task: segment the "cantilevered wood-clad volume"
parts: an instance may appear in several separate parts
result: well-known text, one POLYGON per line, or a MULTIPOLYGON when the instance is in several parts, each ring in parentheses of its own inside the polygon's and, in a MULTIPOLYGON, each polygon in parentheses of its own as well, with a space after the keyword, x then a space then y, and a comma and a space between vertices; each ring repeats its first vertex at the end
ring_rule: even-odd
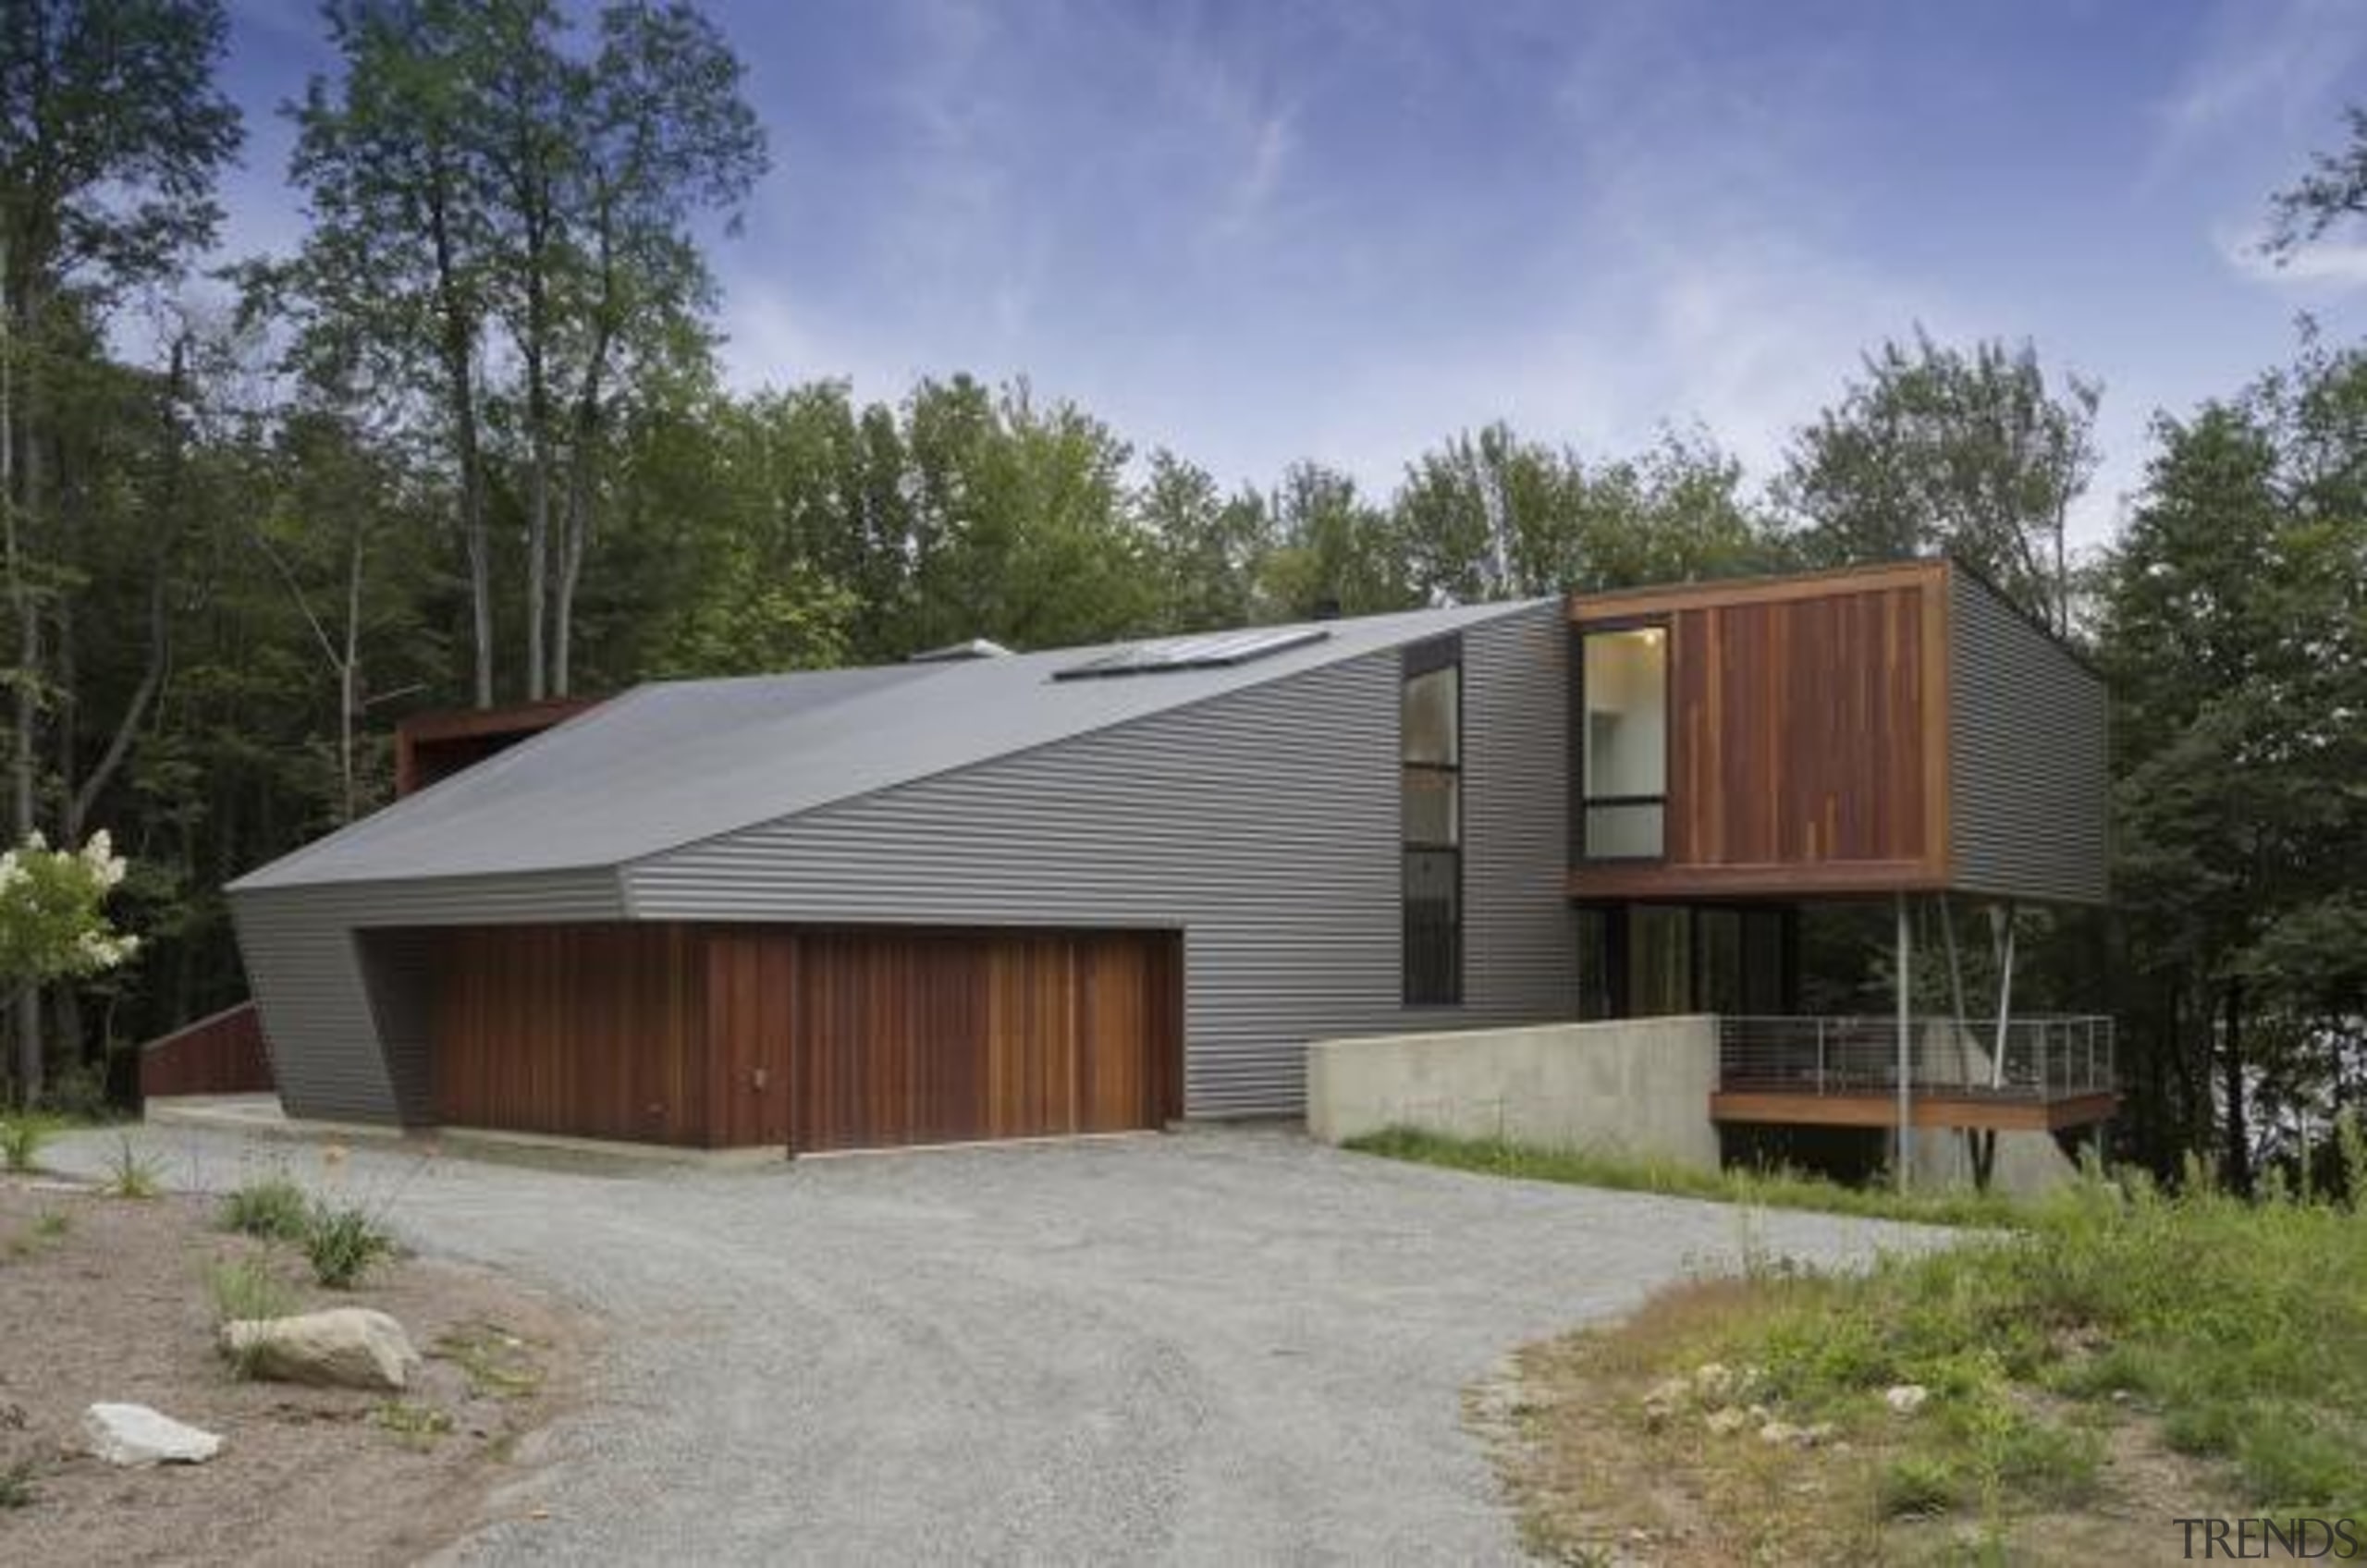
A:
MULTIPOLYGON (((1573 895, 1596 900, 1762 898, 1939 891, 1977 880, 1981 892, 2072 901, 2100 900, 2103 883, 2103 719, 2102 685, 2067 650, 1958 566, 1941 559, 1821 574, 1578 596, 1570 607, 1575 640, 1650 628, 1665 640, 1665 827, 1653 853, 1589 855, 1583 832, 1574 836, 1573 895), (2002 830, 1978 839, 1979 877, 1959 876, 1969 837, 1956 809, 1968 797, 1983 808, 1971 826, 2002 830), (2027 715, 2033 748, 2017 745, 2013 712, 2027 715)), ((1593 717, 1581 680, 1579 725, 1593 717)))

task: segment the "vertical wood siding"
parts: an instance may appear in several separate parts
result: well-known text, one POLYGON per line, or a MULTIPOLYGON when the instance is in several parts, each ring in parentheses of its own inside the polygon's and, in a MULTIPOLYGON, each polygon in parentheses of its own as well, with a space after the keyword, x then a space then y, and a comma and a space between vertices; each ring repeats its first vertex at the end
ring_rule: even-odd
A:
POLYGON ((802 1152, 1158 1127, 1175 1113, 1176 1004, 1172 934, 742 929, 650 923, 430 932, 435 974, 433 1069, 435 1117, 445 1124, 681 1145, 780 1145, 802 1152))
POLYGON ((262 1093, 273 1089, 272 1071, 256 1009, 251 1001, 223 1010, 142 1045, 139 1060, 139 1086, 142 1098, 180 1096, 262 1093))
POLYGON ((1940 885, 1947 876, 1947 572, 1937 565, 1901 580, 1809 585, 1777 596, 1760 585, 1724 604, 1706 586, 1660 612, 1669 634, 1669 776, 1664 855, 1659 863, 1578 863, 1569 885, 1582 896, 1633 898, 1872 890, 1940 885))
POLYGON ((705 980, 709 1065, 705 1122, 708 1142, 717 1146, 789 1145, 791 1134, 792 1042, 802 964, 798 944, 785 934, 762 927, 709 930, 705 936, 705 980))
POLYGON ((435 1120, 448 1125, 675 1144, 707 1142, 705 966, 696 934, 682 926, 620 925, 472 928, 435 933, 432 1069, 435 1120))
POLYGON ((1937 780, 1929 776, 1924 737, 1938 719, 1927 699, 1924 619, 1934 612, 1923 589, 1909 588, 1685 611, 1674 621, 1672 680, 1672 778, 1667 860, 1679 866, 1925 861, 1932 852, 1930 802, 1937 780))
POLYGON ((888 932, 866 930, 807 932, 793 937, 801 979, 790 1002, 793 1024, 791 1146, 799 1152, 1156 1128, 1174 1114, 1175 998, 1164 976, 1171 970, 1172 936, 1154 933, 888 932))

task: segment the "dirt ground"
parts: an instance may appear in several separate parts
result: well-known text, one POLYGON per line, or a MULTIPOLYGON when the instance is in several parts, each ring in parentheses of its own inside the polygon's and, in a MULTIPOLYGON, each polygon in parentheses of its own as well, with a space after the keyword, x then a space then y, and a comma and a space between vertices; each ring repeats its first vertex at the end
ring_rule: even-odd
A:
POLYGON ((351 1292, 314 1287, 300 1255, 215 1230, 210 1203, 194 1197, 115 1198, 55 1180, 0 1178, 0 1563, 410 1563, 484 1520, 494 1491, 534 1462, 535 1434, 578 1390, 590 1329, 583 1317, 484 1272, 408 1257, 380 1264, 351 1292), (307 1307, 373 1306, 399 1318, 427 1363, 403 1396, 238 1380, 215 1351, 208 1263, 264 1252, 307 1307), (220 1454, 205 1464, 118 1470, 79 1452, 83 1410, 100 1401, 142 1403, 225 1438, 220 1454))

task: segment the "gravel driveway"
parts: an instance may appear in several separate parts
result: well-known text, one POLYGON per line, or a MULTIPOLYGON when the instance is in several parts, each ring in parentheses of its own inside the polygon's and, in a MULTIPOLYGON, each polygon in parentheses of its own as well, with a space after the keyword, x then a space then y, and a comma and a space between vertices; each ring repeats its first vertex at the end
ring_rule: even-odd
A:
MULTIPOLYGON (((1117 1140, 807 1161, 757 1171, 584 1174, 358 1149, 346 1182, 366 1193, 401 1186, 394 1223, 420 1250, 498 1267, 595 1308, 608 1322, 590 1404, 554 1431, 555 1463, 457 1556, 462 1562, 1470 1562, 1514 1558, 1515 1540, 1480 1447, 1461 1427, 1461 1390, 1516 1343, 1630 1306, 1652 1286, 1691 1269, 1732 1268, 1745 1244, 1816 1261, 1855 1256, 1909 1233, 1859 1222, 1463 1175, 1341 1153, 1278 1130, 1222 1130, 1117 1140)), ((157 1129, 142 1134, 178 1183, 227 1186, 255 1150, 229 1135, 157 1129)), ((93 1170, 115 1147, 112 1133, 62 1139, 53 1159, 93 1170)), ((308 1151, 281 1144, 262 1152, 308 1169, 308 1151)))

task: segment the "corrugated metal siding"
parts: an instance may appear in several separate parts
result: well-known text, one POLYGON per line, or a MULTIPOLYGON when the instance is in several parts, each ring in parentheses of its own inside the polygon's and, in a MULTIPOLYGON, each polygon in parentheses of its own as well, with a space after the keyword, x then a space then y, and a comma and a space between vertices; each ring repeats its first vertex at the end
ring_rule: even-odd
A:
POLYGON ((627 866, 627 897, 635 918, 1162 927, 1186 932, 1186 1112, 1196 1116, 1297 1112, 1304 1104, 1304 1044, 1308 1038, 1424 1024, 1506 1023, 1570 1016, 1575 1009, 1571 914, 1559 883, 1565 862, 1565 641, 1558 605, 1540 605, 1466 629, 1466 1006, 1410 1013, 1400 1003, 1399 655, 1394 649, 1306 672, 1029 752, 731 834, 627 866))
POLYGON ((422 925, 618 919, 623 912, 614 872, 233 891, 230 901, 241 951, 271 1053, 281 1098, 292 1116, 385 1123, 426 1117, 423 966, 403 962, 404 945, 373 943, 374 963, 366 974, 357 937, 363 929, 422 925), (381 1020, 393 1026, 382 1049, 381 1020))
POLYGON ((1951 830, 1955 888, 1993 897, 2091 903, 2103 902, 2108 893, 2108 698, 2101 680, 1972 576, 1959 570, 1952 574, 1950 702, 1951 830))

